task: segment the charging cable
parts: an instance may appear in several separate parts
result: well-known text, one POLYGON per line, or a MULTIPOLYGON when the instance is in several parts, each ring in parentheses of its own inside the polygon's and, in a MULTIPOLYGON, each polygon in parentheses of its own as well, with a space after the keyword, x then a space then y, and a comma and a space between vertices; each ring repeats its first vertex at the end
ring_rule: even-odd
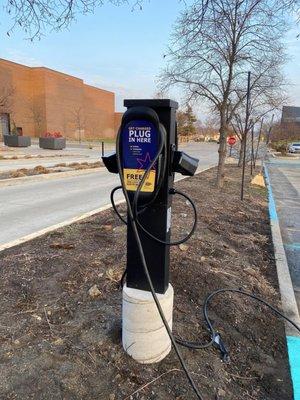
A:
MULTIPOLYGON (((119 130, 117 135, 116 148, 117 164, 123 192, 127 206, 129 222, 131 225, 136 242, 140 255, 141 260, 144 272, 149 285, 152 296, 163 323, 182 367, 193 390, 195 394, 199 400, 204 400, 195 383, 191 375, 183 358, 167 321, 156 294, 153 285, 149 272, 146 261, 135 218, 131 204, 125 185, 120 154, 120 139, 121 131, 119 130)), ((141 190, 148 173, 155 164, 160 154, 158 151, 156 156, 150 164, 145 172, 141 181, 137 189, 141 190)), ((161 144, 164 145, 164 138, 162 138, 161 144)))
MULTIPOLYGON (((161 137, 161 143, 160 148, 153 160, 146 170, 137 188, 134 198, 132 207, 125 185, 120 154, 120 141, 121 131, 119 130, 117 135, 116 150, 118 170, 121 182, 121 186, 115 187, 111 193, 112 206, 115 212, 123 223, 131 225, 141 260, 143 269, 153 298, 161 318, 181 365, 192 388, 196 396, 200 400, 205 400, 199 391, 190 373, 179 349, 177 344, 194 349, 203 349, 211 346, 216 345, 227 354, 225 347, 222 342, 220 336, 215 330, 212 322, 209 317, 208 307, 214 297, 227 292, 235 293, 241 295, 254 299, 267 307, 277 316, 287 321, 300 333, 300 327, 265 300, 251 293, 235 288, 223 288, 210 293, 206 298, 203 307, 204 318, 211 336, 211 340, 206 343, 192 342, 187 341, 174 337, 166 319, 154 289, 147 265, 140 237, 138 230, 138 226, 153 239, 167 245, 178 244, 183 241, 171 242, 165 242, 160 240, 144 229, 138 221, 138 200, 141 190, 150 171, 157 161, 165 145, 165 141, 164 136, 160 129, 161 137), (120 215, 114 202, 114 194, 118 189, 122 189, 127 207, 128 222, 120 215)), ((195 217, 195 221, 193 225, 193 231, 188 235, 188 239, 195 230, 197 221, 197 214, 195 205, 188 196, 178 191, 174 190, 173 194, 178 193, 187 199, 191 204, 193 208, 195 217)), ((122 283, 125 280, 126 270, 122 277, 122 283)), ((149 206, 149 202, 142 210, 149 206)), ((158 190, 155 195, 157 196, 158 190)))

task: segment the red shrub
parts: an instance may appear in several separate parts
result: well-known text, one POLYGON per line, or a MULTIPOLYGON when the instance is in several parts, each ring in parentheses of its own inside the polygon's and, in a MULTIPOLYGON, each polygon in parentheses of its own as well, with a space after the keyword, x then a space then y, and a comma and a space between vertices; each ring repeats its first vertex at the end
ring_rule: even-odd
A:
POLYGON ((52 133, 48 132, 47 131, 44 135, 44 137, 60 138, 64 137, 63 136, 59 131, 56 131, 52 133))

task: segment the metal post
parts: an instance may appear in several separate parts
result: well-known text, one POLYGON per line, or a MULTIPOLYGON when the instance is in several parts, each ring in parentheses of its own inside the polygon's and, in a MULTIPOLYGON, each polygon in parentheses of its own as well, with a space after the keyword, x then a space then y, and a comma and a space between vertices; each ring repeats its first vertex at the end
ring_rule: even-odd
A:
POLYGON ((102 141, 102 158, 104 155, 104 141, 102 141))
POLYGON ((258 139, 255 155, 254 160, 254 169, 256 168, 256 164, 258 153, 260 143, 261 139, 261 137, 263 122, 264 118, 262 118, 261 121, 260 129, 258 139))
POLYGON ((232 147, 234 146, 230 145, 230 150, 229 157, 231 157, 232 153, 232 147))
POLYGON ((244 198, 244 190, 245 170, 246 158, 247 138, 248 126, 249 120, 250 100, 250 91, 251 73, 252 72, 248 71, 248 75, 247 92, 246 112, 245 122, 244 135, 243 163, 242 172, 241 194, 241 198, 242 202, 244 198))
POLYGON ((251 176, 253 175, 253 171, 254 159, 254 123, 251 130, 251 176))
POLYGON ((268 145, 270 141, 270 138, 273 125, 274 115, 273 113, 272 116, 270 126, 268 132, 267 140, 266 141, 266 145, 268 145))

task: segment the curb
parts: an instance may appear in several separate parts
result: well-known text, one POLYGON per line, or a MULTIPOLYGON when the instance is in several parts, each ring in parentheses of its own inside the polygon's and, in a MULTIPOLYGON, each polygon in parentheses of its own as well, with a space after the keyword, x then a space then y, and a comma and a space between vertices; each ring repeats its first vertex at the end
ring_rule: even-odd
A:
POLYGON ((99 172, 104 169, 104 167, 101 167, 97 168, 92 168, 72 171, 58 172, 54 173, 44 174, 15 178, 11 178, 0 180, 0 187, 4 187, 18 185, 29 182, 35 182, 45 180, 49 180, 59 178, 71 177, 76 176, 88 174, 94 172, 99 172))
MULTIPOLYGON (((0 252, 2 251, 26 242, 58 229, 72 224, 87 218, 105 210, 112 208, 111 202, 101 207, 85 213, 79 216, 77 216, 59 223, 40 230, 28 235, 22 237, 18 239, 0 245, 0 252)), ((204 169, 199 169, 199 171, 196 171, 195 175, 206 171, 216 166, 214 164, 204 169)), ((175 180, 175 183, 184 179, 189 178, 189 176, 182 176, 175 180)), ((121 205, 119 204, 125 203, 125 199, 114 202, 117 205, 121 205)), ((57 174, 51 174, 56 176, 57 174)), ((20 179, 19 177, 14 179, 20 179)), ((93 171, 98 169, 95 168, 93 171)), ((100 170, 104 168, 99 168, 100 170)), ((72 172, 74 171, 69 171, 72 172)))
MULTIPOLYGON (((41 236, 45 234, 58 229, 72 224, 87 218, 105 210, 112 208, 111 204, 106 204, 106 205, 88 212, 76 217, 69 219, 57 224, 48 227, 40 230, 28 235, 22 237, 13 241, 0 245, 0 252, 2 251, 26 242, 41 236)), ((115 202, 117 206, 118 205, 125 202, 125 200, 122 200, 115 202)))
MULTIPOLYGON (((274 249, 277 273, 281 298, 282 308, 286 316, 288 317, 300 327, 300 321, 299 312, 295 296, 291 278, 282 239, 279 222, 274 199, 268 170, 266 164, 264 164, 264 176, 268 193, 269 213, 272 237, 274 249)), ((294 400, 300 400, 300 360, 299 356, 300 352, 300 335, 298 331, 287 323, 286 322, 285 327, 289 361, 294 392, 294 400)))
MULTIPOLYGON (((268 191, 269 207, 269 212, 271 228, 272 237, 274 248, 276 263, 282 306, 285 314, 297 324, 300 325, 300 319, 299 312, 295 296, 291 278, 282 239, 279 222, 272 190, 270 183, 270 179, 267 167, 264 165, 265 180, 268 191)), ((288 326, 286 329, 288 335, 292 333, 292 336, 300 336, 298 332, 288 326)))

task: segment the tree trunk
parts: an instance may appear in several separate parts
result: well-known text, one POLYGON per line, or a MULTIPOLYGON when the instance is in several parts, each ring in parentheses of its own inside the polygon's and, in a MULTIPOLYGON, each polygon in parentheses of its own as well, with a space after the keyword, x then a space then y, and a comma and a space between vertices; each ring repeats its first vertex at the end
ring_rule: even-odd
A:
POLYGON ((225 171, 225 164, 227 149, 227 135, 228 131, 227 127, 225 123, 221 123, 220 129, 219 150, 218 148, 219 158, 218 164, 217 179, 216 185, 218 188, 222 188, 224 183, 225 171))

